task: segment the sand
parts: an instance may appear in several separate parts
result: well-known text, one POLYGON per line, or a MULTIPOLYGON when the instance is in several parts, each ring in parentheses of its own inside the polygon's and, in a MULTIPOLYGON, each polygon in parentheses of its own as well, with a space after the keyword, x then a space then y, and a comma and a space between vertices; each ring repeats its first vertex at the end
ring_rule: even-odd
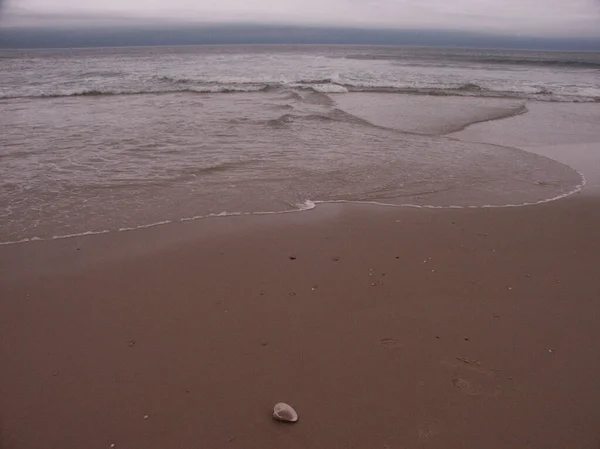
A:
POLYGON ((130 232, 0 247, 0 388, 1 449, 78 448, 351 448, 597 448, 600 444, 600 315, 598 274, 600 214, 598 198, 576 195, 556 202, 520 208, 452 210, 426 210, 355 205, 323 205, 310 212, 272 216, 217 218, 130 232), (290 425, 273 421, 272 406, 282 400, 298 411, 300 422, 290 425))

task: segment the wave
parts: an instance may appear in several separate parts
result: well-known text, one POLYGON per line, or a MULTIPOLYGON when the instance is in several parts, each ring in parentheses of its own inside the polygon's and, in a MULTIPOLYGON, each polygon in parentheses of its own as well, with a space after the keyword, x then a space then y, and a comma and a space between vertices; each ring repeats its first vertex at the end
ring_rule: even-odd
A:
POLYGON ((475 62, 479 62, 487 64, 509 65, 526 66, 535 66, 552 67, 571 68, 600 69, 600 61, 570 60, 542 59, 528 59, 506 58, 479 58, 472 61, 475 62))
MULTIPOLYGON (((600 69, 600 60, 564 59, 553 58, 517 57, 494 57, 459 55, 451 55, 445 54, 444 61, 475 63, 480 64, 512 65, 519 66, 534 66, 564 68, 600 69)), ((407 59, 406 55, 389 55, 347 55, 346 59, 379 61, 377 60, 402 61, 409 65, 415 58, 407 59)), ((430 60, 432 63, 439 64, 439 58, 429 58, 423 57, 417 59, 420 61, 426 61, 430 60)))
POLYGON ((100 90, 94 89, 70 90, 53 93, 47 93, 43 92, 27 95, 20 95, 0 94, 0 100, 19 99, 33 99, 40 98, 44 99, 70 97, 87 97, 102 96, 135 95, 164 94, 173 93, 227 93, 268 91, 271 87, 266 85, 223 85, 211 84, 213 85, 191 87, 187 88, 150 88, 138 90, 133 89, 129 90, 121 89, 109 89, 100 90))
POLYGON ((559 91, 553 91, 550 86, 522 87, 515 86, 510 90, 490 88, 473 83, 431 86, 409 85, 384 85, 341 82, 330 79, 301 80, 288 83, 276 82, 226 82, 214 81, 200 82, 186 78, 158 77, 158 81, 147 86, 142 82, 141 88, 133 87, 82 89, 68 89, 51 92, 41 90, 37 92, 20 94, 0 93, 0 100, 73 97, 95 97, 121 95, 138 95, 180 93, 200 94, 268 92, 278 91, 285 92, 291 99, 311 103, 325 104, 332 102, 325 94, 342 94, 350 92, 371 92, 439 96, 470 96, 500 98, 511 98, 561 102, 600 102, 600 89, 588 88, 580 89, 579 93, 566 94, 559 91), (302 91, 311 91, 314 95, 300 95, 302 91))
POLYGON ((457 85, 427 86, 379 86, 355 84, 349 84, 345 86, 349 92, 393 93, 415 95, 446 96, 470 96, 500 98, 527 99, 546 101, 574 102, 581 101, 594 101, 600 98, 600 90, 594 95, 568 95, 552 91, 546 87, 541 87, 533 89, 514 90, 492 89, 488 88, 472 83, 466 83, 457 85))

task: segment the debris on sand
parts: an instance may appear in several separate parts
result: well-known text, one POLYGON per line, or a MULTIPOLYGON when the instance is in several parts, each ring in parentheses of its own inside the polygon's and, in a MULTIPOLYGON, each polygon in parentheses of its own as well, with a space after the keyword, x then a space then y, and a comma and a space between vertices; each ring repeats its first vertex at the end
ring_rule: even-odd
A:
POLYGON ((285 403, 281 402, 275 405, 274 408, 273 417, 277 420, 284 422, 294 423, 294 422, 298 421, 298 415, 296 411, 289 405, 285 403))

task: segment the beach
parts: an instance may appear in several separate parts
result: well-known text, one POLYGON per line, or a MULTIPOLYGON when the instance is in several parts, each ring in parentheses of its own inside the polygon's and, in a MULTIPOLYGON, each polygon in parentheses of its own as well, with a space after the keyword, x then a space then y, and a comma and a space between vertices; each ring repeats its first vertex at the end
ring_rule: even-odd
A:
POLYGON ((97 448, 232 447, 443 447, 540 448, 595 447, 598 443, 599 353, 597 260, 600 242, 594 235, 600 222, 597 200, 580 196, 549 204, 522 208, 466 210, 378 209, 355 205, 332 205, 306 213, 269 216, 224 218, 125 233, 2 248, 2 364, 2 448, 75 447, 97 448), (272 405, 282 400, 295 406, 301 420, 291 427, 271 420, 272 405))
MULTIPOLYGON (((178 92, 8 97, 1 103, 13 111, 3 137, 5 179, 1 189, 0 302, 0 449, 79 448, 365 448, 398 449, 422 448, 553 449, 600 447, 600 316, 598 270, 600 259, 600 135, 597 130, 600 103, 584 94, 579 79, 597 80, 597 72, 564 72, 561 76, 574 84, 551 93, 527 94, 521 68, 514 70, 518 97, 445 86, 443 92, 339 92, 343 75, 307 87, 272 86, 259 93, 178 92), (299 421, 291 425, 273 420, 273 405, 286 401, 298 412, 299 421)), ((364 63, 358 56, 336 65, 364 63)))

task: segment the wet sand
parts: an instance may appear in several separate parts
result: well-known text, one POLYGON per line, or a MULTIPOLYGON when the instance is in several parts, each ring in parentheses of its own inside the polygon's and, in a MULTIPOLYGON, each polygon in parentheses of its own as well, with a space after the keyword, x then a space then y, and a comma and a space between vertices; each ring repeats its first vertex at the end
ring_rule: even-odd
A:
POLYGON ((600 444, 600 303, 600 284, 597 280, 600 245, 600 200, 583 194, 555 202, 522 208, 449 210, 426 210, 348 205, 323 205, 310 212, 272 216, 217 218, 138 231, 0 247, 0 389, 0 440, 2 449, 75 448, 349 448, 597 448, 600 444), (273 405, 282 400, 295 406, 301 420, 295 425, 279 424, 270 418, 273 405))

